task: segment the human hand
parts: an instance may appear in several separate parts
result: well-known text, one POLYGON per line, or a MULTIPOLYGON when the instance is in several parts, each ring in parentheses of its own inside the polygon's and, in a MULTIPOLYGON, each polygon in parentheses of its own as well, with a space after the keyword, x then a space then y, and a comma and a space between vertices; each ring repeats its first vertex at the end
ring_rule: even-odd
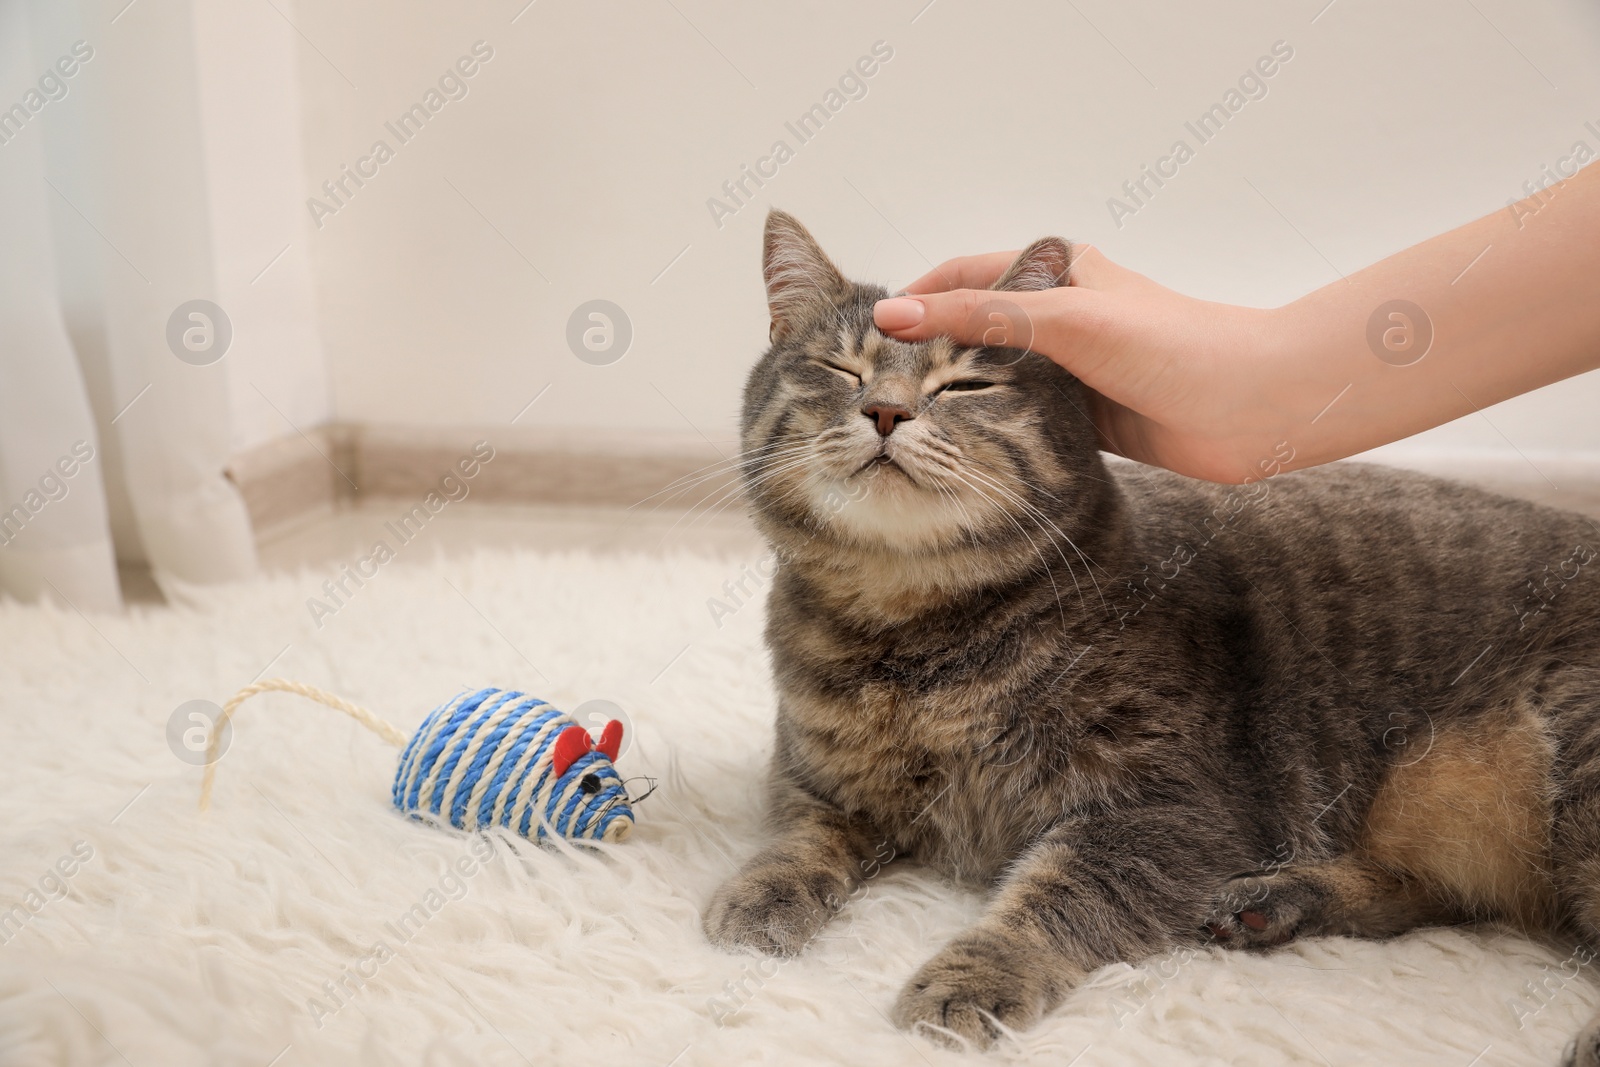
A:
POLYGON ((874 312, 878 327, 890 336, 910 341, 944 335, 968 345, 1005 343, 1029 348, 1061 364, 1088 387, 1092 415, 1105 450, 1195 477, 1235 483, 1260 474, 1260 462, 1274 456, 1284 425, 1294 420, 1267 392, 1271 375, 1261 373, 1269 357, 1273 312, 1208 302, 1181 295, 1110 261, 1092 246, 1075 246, 1068 285, 1052 289, 1004 294, 1026 321, 1004 324, 1018 335, 995 339, 999 323, 979 310, 996 298, 990 288, 1017 255, 1010 251, 952 259, 907 286, 907 296, 879 301, 874 312))
POLYGON ((908 286, 907 296, 879 301, 874 320, 886 334, 907 341, 945 335, 972 346, 1000 343, 1033 349, 1062 365, 1088 387, 1092 416, 1106 450, 1195 477, 1234 483, 1354 455, 1600 366, 1600 303, 1592 298, 1600 260, 1600 166, 1592 164, 1543 193, 1405 249, 1275 310, 1262 310, 1208 302, 1180 295, 1109 261, 1091 246, 1077 247, 1066 287, 1004 294, 1022 314, 996 339, 997 322, 979 313, 1013 254, 997 253, 951 260, 908 286), (1420 351, 1397 359, 1386 338, 1396 304, 1411 308, 1405 343, 1425 335, 1420 351))

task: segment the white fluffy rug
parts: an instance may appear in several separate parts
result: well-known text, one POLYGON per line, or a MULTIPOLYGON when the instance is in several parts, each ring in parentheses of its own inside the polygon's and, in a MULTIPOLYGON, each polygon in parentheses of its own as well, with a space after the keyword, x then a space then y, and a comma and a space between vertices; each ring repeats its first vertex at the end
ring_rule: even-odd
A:
POLYGON ((1494 930, 1424 932, 1383 944, 1324 939, 1261 958, 1201 951, 1192 960, 1107 968, 1044 1023, 984 1058, 945 1050, 895 1031, 884 1017, 900 985, 926 957, 979 913, 982 900, 912 868, 885 871, 803 957, 780 963, 719 952, 702 941, 698 914, 716 885, 760 843, 759 804, 774 705, 760 640, 761 604, 753 601, 716 625, 706 603, 750 561, 701 558, 481 555, 472 559, 391 564, 317 631, 305 604, 328 574, 285 577, 209 593, 193 606, 87 619, 67 608, 0 605, 0 752, 4 752, 4 850, 0 923, 0 1059, 7 1064, 241 1065, 366 1064, 699 1065, 745 1063, 1357 1064, 1548 1065, 1599 1001, 1588 974, 1562 979, 1559 954, 1494 930), (220 769, 215 810, 201 818, 195 805, 200 773, 168 748, 168 717, 189 699, 221 701, 276 660, 268 672, 322 685, 379 711, 408 731, 430 707, 467 685, 521 686, 567 707, 604 697, 626 708, 637 734, 620 769, 661 779, 632 839, 599 855, 533 848, 517 838, 493 837, 491 858, 462 879, 447 870, 484 842, 408 822, 388 806, 394 750, 338 714, 278 693, 247 704, 220 769), (431 917, 403 944, 388 926, 419 902, 431 917), (343 1005, 324 985, 344 983, 343 1005))

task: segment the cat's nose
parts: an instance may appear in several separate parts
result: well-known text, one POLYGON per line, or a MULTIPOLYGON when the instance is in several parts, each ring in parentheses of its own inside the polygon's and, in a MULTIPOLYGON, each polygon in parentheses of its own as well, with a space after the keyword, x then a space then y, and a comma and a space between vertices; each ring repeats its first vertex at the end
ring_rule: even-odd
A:
POLYGON ((864 406, 861 410, 863 415, 875 421, 877 431, 880 436, 887 437, 894 431, 899 422, 912 419, 913 415, 909 410, 901 406, 885 403, 875 403, 864 406))

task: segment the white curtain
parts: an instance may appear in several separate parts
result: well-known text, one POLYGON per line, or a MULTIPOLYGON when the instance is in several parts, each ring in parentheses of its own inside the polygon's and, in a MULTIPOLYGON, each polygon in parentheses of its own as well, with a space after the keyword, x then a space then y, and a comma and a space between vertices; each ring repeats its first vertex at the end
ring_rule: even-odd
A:
POLYGON ((216 301, 191 12, 188 5, 152 5, 135 19, 48 0, 0 0, 0 595, 64 600, 81 610, 115 610, 120 604, 115 559, 147 562, 164 589, 241 577, 255 569, 253 540, 243 503, 223 472, 231 449, 226 354, 211 360, 203 346, 226 331, 225 316, 181 314, 194 301, 216 301), (169 344, 169 321, 176 311, 192 347, 169 344))

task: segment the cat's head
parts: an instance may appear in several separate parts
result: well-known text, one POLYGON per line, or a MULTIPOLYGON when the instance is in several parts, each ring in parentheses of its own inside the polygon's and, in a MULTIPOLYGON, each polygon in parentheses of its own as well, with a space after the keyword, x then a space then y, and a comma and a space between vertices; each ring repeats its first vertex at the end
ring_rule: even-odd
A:
MULTIPOLYGON (((873 325, 873 304, 889 295, 883 287, 846 280, 799 221, 775 210, 767 218, 764 240, 764 272, 771 315, 771 346, 753 370, 746 386, 742 418, 743 480, 759 521, 774 540, 930 556, 957 550, 1038 544, 1048 552, 1057 540, 1050 527, 1065 523, 1103 473, 1079 383, 1043 355, 1014 348, 963 346, 944 338, 912 343, 889 338, 873 325)), ((995 303, 977 314, 1005 316, 1018 329, 1016 305, 1007 305, 1002 293, 1066 285, 1071 249, 1059 238, 1044 238, 1023 251, 995 285, 995 303)))

